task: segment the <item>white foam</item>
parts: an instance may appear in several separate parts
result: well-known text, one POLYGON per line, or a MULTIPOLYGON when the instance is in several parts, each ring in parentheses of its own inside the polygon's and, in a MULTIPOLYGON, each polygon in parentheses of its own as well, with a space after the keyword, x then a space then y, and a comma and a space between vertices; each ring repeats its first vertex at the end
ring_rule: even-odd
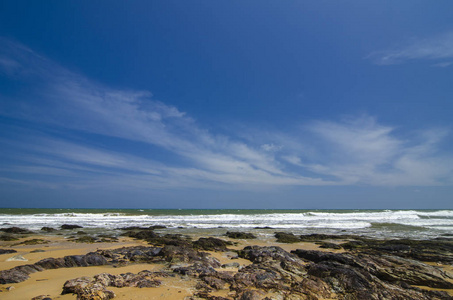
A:
POLYGON ((0 221, 1 227, 17 226, 37 230, 45 226, 57 228, 64 224, 75 224, 90 228, 101 228, 115 229, 120 227, 162 225, 169 227, 210 228, 224 227, 229 228, 243 228, 266 227, 289 229, 362 229, 369 228, 371 224, 388 223, 424 227, 428 230, 434 228, 440 230, 447 228, 451 231, 453 224, 453 210, 427 211, 404 210, 382 211, 329 212, 317 211, 294 213, 242 214, 169 215, 150 215, 144 214, 134 215, 114 212, 92 213, 76 213, 68 212, 53 214, 16 215, 8 214, 0 214, 0 221))

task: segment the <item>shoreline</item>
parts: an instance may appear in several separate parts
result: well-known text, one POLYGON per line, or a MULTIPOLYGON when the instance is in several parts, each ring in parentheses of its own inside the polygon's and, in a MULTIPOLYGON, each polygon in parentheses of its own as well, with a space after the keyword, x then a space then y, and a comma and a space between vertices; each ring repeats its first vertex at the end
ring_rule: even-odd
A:
MULTIPOLYGON (((264 239, 238 239, 215 235, 212 239, 233 243, 223 248, 221 244, 204 249, 197 249, 198 256, 200 252, 210 253, 207 257, 202 256, 189 258, 176 256, 170 258, 170 261, 159 260, 143 263, 139 261, 127 261, 124 265, 112 263, 100 266, 48 269, 30 274, 30 278, 22 282, 1 284, 1 299, 29 299, 43 295, 49 295, 51 299, 77 299, 76 295, 72 294, 61 295, 65 281, 85 276, 91 277, 105 272, 115 276, 129 272, 136 274, 144 270, 152 272, 168 272, 169 276, 159 277, 160 285, 156 287, 105 287, 116 294, 115 299, 215 299, 211 297, 222 299, 236 299, 249 289, 254 296, 246 299, 264 299, 266 295, 270 299, 279 299, 278 289, 268 282, 251 282, 249 286, 243 284, 263 269, 252 270, 256 274, 246 280, 235 282, 225 281, 224 286, 219 283, 219 274, 228 273, 231 278, 241 278, 237 274, 243 271, 245 276, 251 275, 244 272, 253 267, 263 268, 260 264, 272 261, 274 255, 280 259, 284 257, 280 264, 296 264, 286 271, 274 266, 268 268, 277 268, 271 272, 283 274, 289 272, 291 285, 282 278, 274 278, 275 283, 281 280, 281 286, 288 290, 285 295, 291 294, 298 295, 299 299, 311 294, 319 299, 341 299, 341 293, 326 292, 326 283, 321 284, 319 293, 312 287, 294 290, 289 286, 313 277, 309 266, 318 263, 310 256, 328 254, 335 260, 336 255, 355 255, 359 248, 347 248, 331 249, 336 245, 342 245, 354 240, 350 235, 340 239, 336 236, 325 236, 323 244, 318 240, 309 241, 297 240, 290 243, 279 242, 275 237, 264 239), (212 279, 206 280, 207 276, 189 269, 193 262, 212 263, 213 259, 217 261, 213 264, 215 272, 212 279), (278 247, 283 250, 271 250, 278 252, 260 254, 267 258, 262 261, 254 261, 255 254, 244 253, 247 246, 257 246, 247 251, 258 252, 278 247), (297 259, 291 252, 300 251, 300 261, 291 261, 297 259), (224 268, 220 265, 235 263, 234 266, 224 268), (177 268, 187 268, 181 271, 175 272, 177 268), (307 273, 304 275, 298 274, 302 271, 307 273), (299 272, 293 269, 299 267, 299 272), (331 246, 326 248, 320 246, 331 246)), ((122 236, 115 242, 87 243, 77 243, 69 240, 68 237, 78 237, 76 230, 66 232, 62 235, 54 234, 29 234, 22 236, 17 233, 18 241, 0 241, 0 249, 16 250, 17 253, 0 254, 0 271, 10 270, 16 267, 35 264, 44 259, 77 255, 82 256, 90 252, 113 251, 119 249, 159 247, 178 247, 173 245, 192 245, 196 241, 210 236, 200 235, 190 235, 187 240, 182 240, 180 235, 171 236, 172 230, 151 230, 142 228, 126 231, 130 236, 122 236), (48 244, 22 245, 18 243, 33 239, 48 241, 48 244), (19 254, 28 261, 6 261, 19 254), (134 234, 146 238, 142 239, 132 238, 134 234), (168 234, 172 237, 162 241, 168 234), (157 240, 160 245, 156 245, 157 240)), ((453 266, 436 262, 422 262, 417 259, 416 263, 421 263, 432 272, 439 270, 445 272, 444 281, 453 284, 453 266)), ((453 299, 453 288, 442 288, 411 284, 407 292, 418 293, 417 287, 423 291, 443 291, 453 299)), ((372 249, 364 252, 373 260, 379 253, 372 249)), ((288 241, 294 237, 288 230, 288 235, 284 235, 279 238, 288 241)), ((360 256, 351 256, 358 262, 360 256)), ((438 276, 433 279, 440 280, 442 276, 438 276)))

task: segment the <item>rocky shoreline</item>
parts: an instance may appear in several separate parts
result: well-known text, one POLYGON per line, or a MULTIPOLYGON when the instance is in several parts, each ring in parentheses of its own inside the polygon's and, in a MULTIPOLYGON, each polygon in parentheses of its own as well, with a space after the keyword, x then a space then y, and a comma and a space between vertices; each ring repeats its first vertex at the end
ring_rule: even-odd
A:
MULTIPOLYGON (((70 255, 56 258, 48 257, 31 264, 23 264, 0 271, 0 283, 4 288, 2 293, 8 293, 7 288, 13 284, 28 281, 31 274, 48 270, 100 266, 119 268, 135 264, 159 265, 159 271, 145 270, 135 273, 111 274, 107 272, 69 279, 61 287, 62 295, 76 295, 78 299, 115 299, 113 288, 131 287, 152 289, 160 287, 165 279, 189 280, 193 283, 192 294, 178 299, 204 299, 217 300, 234 299, 247 300, 274 299, 278 300, 317 299, 453 299, 453 275, 450 268, 453 263, 453 239, 446 237, 433 240, 379 240, 356 236, 321 235, 317 234, 298 236, 288 232, 275 232, 275 245, 259 245, 252 234, 241 232, 227 232, 226 237, 199 237, 195 239, 185 235, 156 233, 156 228, 131 228, 121 228, 123 236, 140 241, 140 245, 96 250, 82 255, 70 255), (305 242, 318 244, 316 250, 303 248, 305 242), (283 248, 284 243, 291 243, 293 250, 288 251, 283 248), (226 258, 222 263, 218 256, 226 258), (242 264, 237 261, 247 261, 242 264)), ((32 233, 12 228, 3 231, 16 237, 32 233)), ((33 299, 54 299, 49 295, 38 295, 33 299)), ((13 249, 0 249, 0 254, 12 253, 13 249)))

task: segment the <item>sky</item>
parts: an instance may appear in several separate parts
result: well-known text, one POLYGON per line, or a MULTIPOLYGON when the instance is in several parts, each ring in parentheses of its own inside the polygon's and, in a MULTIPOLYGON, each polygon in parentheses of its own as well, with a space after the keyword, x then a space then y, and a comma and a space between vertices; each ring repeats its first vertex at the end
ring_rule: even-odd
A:
POLYGON ((61 1, 57 0, 41 1, 3 0, 0 4, 0 207, 125 208, 286 208, 314 209, 353 208, 435 209, 453 208, 453 2, 449 1, 201 1, 61 1))

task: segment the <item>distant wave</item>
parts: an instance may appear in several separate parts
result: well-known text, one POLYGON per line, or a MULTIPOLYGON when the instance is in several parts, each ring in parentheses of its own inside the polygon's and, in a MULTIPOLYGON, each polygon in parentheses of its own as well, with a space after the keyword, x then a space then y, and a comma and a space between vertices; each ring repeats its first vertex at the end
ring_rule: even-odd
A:
POLYGON ((324 232, 336 233, 346 231, 364 234, 406 235, 411 234, 440 235, 444 233, 453 232, 453 210, 426 211, 422 210, 363 210, 347 211, 339 210, 319 211, 299 211, 255 210, 251 211, 215 210, 219 213, 208 212, 201 210, 191 210, 189 215, 187 210, 175 211, 155 211, 151 210, 132 212, 101 210, 91 213, 87 210, 83 212, 59 211, 54 210, 50 213, 40 211, 34 214, 6 213, 0 209, 0 221, 1 227, 15 226, 38 230, 44 226, 48 226, 57 228, 66 223, 76 224, 88 228, 98 228, 115 229, 130 226, 143 226, 162 225, 172 228, 197 228, 210 229, 220 228, 252 229, 256 227, 269 227, 303 233, 316 232, 324 232))

